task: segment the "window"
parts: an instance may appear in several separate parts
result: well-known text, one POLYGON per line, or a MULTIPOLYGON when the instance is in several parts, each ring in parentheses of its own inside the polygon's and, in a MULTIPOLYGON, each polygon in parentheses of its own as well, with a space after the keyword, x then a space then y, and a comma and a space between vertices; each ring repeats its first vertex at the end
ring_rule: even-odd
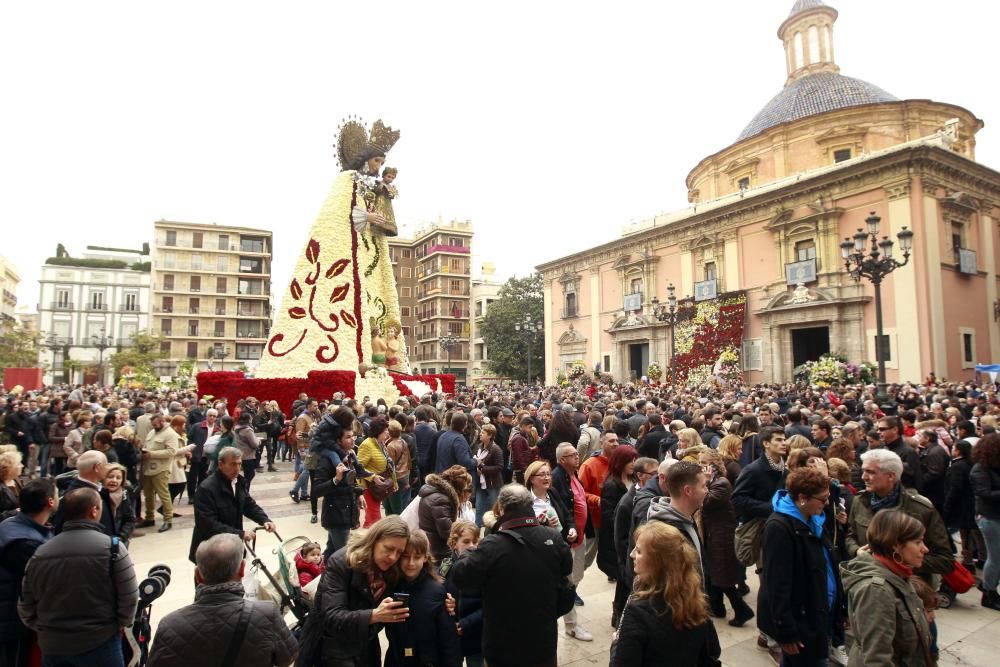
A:
POLYGON ((402 258, 407 259, 411 258, 411 250, 408 248, 404 248, 402 251, 402 258))
POLYGON ((704 280, 709 281, 716 280, 717 277, 716 266, 715 262, 707 262, 704 266, 704 280))
POLYGON ((215 315, 225 315, 227 310, 227 306, 226 299, 216 299, 215 306, 215 315))
POLYGON ((240 249, 243 252, 247 252, 264 253, 264 240, 259 238, 241 238, 240 249))
POLYGON ((218 255, 217 258, 217 271, 225 272, 229 270, 229 258, 224 255, 218 255))
POLYGON ((218 250, 222 251, 226 251, 230 250, 229 236, 221 233, 218 237, 218 250))
POLYGON ((134 322, 122 322, 119 341, 126 344, 134 339, 138 329, 138 323, 134 322))
POLYGON ((213 333, 215 337, 225 337, 225 320, 215 320, 213 333))
POLYGON ((263 264, 261 258, 248 258, 240 257, 240 266, 239 271, 242 273, 262 273, 263 264))
POLYGON ((189 312, 192 314, 198 314, 200 309, 200 298, 193 297, 189 299, 189 312))
POLYGON ((239 279, 238 291, 240 295, 263 295, 263 283, 259 280, 251 280, 239 279))
POLYGON ((199 336, 199 320, 188 320, 188 336, 199 336))
POLYGON ((171 354, 171 343, 168 341, 163 341, 160 345, 160 350, 162 354, 169 357, 171 354))
POLYGON ((968 364, 974 363, 974 335, 971 333, 962 333, 963 353, 963 361, 968 364))
POLYGON ((795 255, 796 261, 805 261, 813 259, 816 259, 816 247, 815 242, 811 239, 807 240, 795 242, 795 255))
POLYGON ((85 335, 85 339, 84 343, 89 345, 93 343, 95 338, 103 338, 106 334, 106 328, 103 319, 99 320, 91 320, 86 323, 85 335))
POLYGON ((411 333, 411 328, 408 326, 403 326, 402 329, 402 334, 405 336, 409 336, 411 333))
POLYGON ((191 359, 198 359, 198 353, 197 349, 198 343, 194 341, 189 341, 186 346, 187 350, 187 357, 191 359))
POLYGON ((173 313, 173 297, 169 296, 164 296, 166 297, 162 297, 162 304, 161 311, 165 313, 173 313))
POLYGON ((263 346, 260 344, 248 344, 242 343, 236 345, 236 359, 241 360, 257 360, 262 356, 263 346))
POLYGON ((172 320, 168 319, 162 319, 161 322, 161 331, 162 335, 168 336, 172 335, 172 320))
POLYGON ((762 343, 762 339, 749 339, 743 341, 742 350, 742 368, 744 371, 757 370, 763 370, 762 356, 763 354, 762 343))
POLYGON ((475 306, 475 317, 482 317, 484 312, 483 301, 476 301, 475 306))
POLYGON ((449 285, 450 293, 455 294, 461 294, 463 291, 462 280, 451 280, 449 285))
POLYGON ((960 251, 964 246, 963 238, 964 236, 964 225, 960 222, 951 222, 951 243, 953 252, 954 260, 956 264, 960 263, 960 251))
POLYGON ((406 306, 402 307, 401 308, 401 316, 404 317, 408 317, 411 315, 411 311, 410 307, 404 307, 406 306))
POLYGON ((463 239, 460 237, 449 237, 449 245, 456 247, 463 247, 463 239))
POLYGON ((262 330, 260 322, 256 321, 238 321, 236 333, 237 338, 258 338, 262 337, 262 330))
POLYGON ((124 297, 123 310, 130 312, 134 312, 138 311, 138 294, 133 292, 128 292, 123 295, 124 297))
POLYGON ((404 287, 401 287, 401 296, 404 298, 410 298, 411 296, 411 288, 406 286, 402 286, 404 287))
POLYGON ((448 329, 449 334, 456 335, 462 335, 463 331, 463 324, 460 322, 449 322, 448 329))
POLYGON ((217 277, 216 284, 216 293, 225 294, 227 291, 227 278, 223 277, 217 277))
POLYGON ((174 290, 175 275, 170 274, 166 274, 163 278, 163 290, 174 290))
POLYGON ((750 188, 750 176, 746 176, 739 179, 737 183, 738 188, 741 192, 750 188))
POLYGON ((577 314, 577 301, 575 293, 567 293, 565 297, 564 317, 575 317, 577 314))
POLYGON ((402 267, 401 269, 403 279, 404 278, 412 278, 412 268, 410 267, 402 267))
POLYGON ((847 148, 848 149, 841 149, 835 150, 833 154, 834 162, 837 163, 843 162, 851 159, 851 149, 847 148))
POLYGON ((71 308, 70 299, 70 291, 67 289, 58 289, 56 292, 56 302, 55 304, 56 308, 71 308))
POLYGON ((165 246, 177 246, 177 231, 166 231, 166 239, 165 246))
POLYGON ((192 245, 193 248, 203 248, 203 232, 193 232, 192 245))
POLYGON ((170 269, 175 268, 176 264, 176 253, 169 252, 164 254, 163 259, 163 267, 170 269))
POLYGON ((610 373, 611 359, 610 355, 603 355, 603 372, 610 373))
POLYGON ((56 319, 52 321, 54 337, 67 341, 70 337, 71 333, 71 320, 62 320, 56 319))
POLYGON ((105 302, 104 300, 105 296, 104 292, 98 291, 92 291, 89 296, 89 301, 88 301, 90 309, 95 310, 105 310, 105 302))
POLYGON ((200 254, 192 254, 190 257, 190 268, 193 270, 202 270, 203 266, 203 256, 200 254))
MULTIPOLYGON (((875 344, 876 354, 878 354, 878 350, 881 348, 882 359, 887 362, 892 360, 890 339, 890 335, 884 334, 881 338, 881 347, 879 344, 879 337, 875 335, 875 344)), ((876 355, 876 360, 879 358, 876 355)))
POLYGON ((200 292, 201 288, 201 276, 191 276, 190 281, 190 292, 200 292))

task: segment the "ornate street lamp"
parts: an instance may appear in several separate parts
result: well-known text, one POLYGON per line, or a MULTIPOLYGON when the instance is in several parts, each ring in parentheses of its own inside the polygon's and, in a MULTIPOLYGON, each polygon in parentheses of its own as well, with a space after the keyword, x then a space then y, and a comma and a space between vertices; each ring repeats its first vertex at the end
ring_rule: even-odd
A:
POLYGON ((532 342, 536 334, 542 330, 542 324, 534 320, 529 315, 525 315, 524 319, 519 323, 515 323, 515 330, 519 333, 524 333, 527 343, 527 380, 526 385, 530 385, 532 376, 531 369, 531 350, 532 342))
POLYGON ((881 285, 885 277, 898 268, 907 265, 912 249, 914 232, 904 226, 896 235, 903 254, 901 262, 892 257, 894 242, 886 236, 878 237, 881 218, 872 211, 866 221, 867 231, 859 228, 852 238, 846 238, 840 245, 841 253, 845 268, 854 280, 858 281, 863 277, 867 278, 874 286, 877 337, 876 356, 878 367, 878 379, 875 401, 881 406, 888 403, 889 398, 886 391, 885 357, 883 347, 883 319, 881 293, 881 285))
POLYGON ((449 334, 440 338, 440 344, 442 349, 446 351, 447 355, 447 368, 445 372, 450 372, 452 349, 457 345, 459 340, 457 336, 453 334, 449 334))
MULTIPOLYGON (((53 331, 45 337, 44 347, 52 351, 53 378, 53 382, 55 382, 55 371, 57 352, 64 349, 65 345, 63 340, 58 337, 53 331)), ((63 373, 63 382, 68 383, 68 372, 64 366, 63 373)))
POLYGON ((661 304, 655 295, 652 300, 653 313, 657 320, 667 325, 670 330, 670 355, 671 385, 674 386, 676 382, 675 351, 675 329, 678 319, 678 301, 675 294, 675 288, 672 283, 667 286, 668 295, 666 304, 661 304))
POLYGON ((224 371, 224 360, 230 353, 232 349, 228 346, 218 345, 213 348, 213 358, 219 360, 220 367, 219 370, 224 371))
POLYGON ((93 346, 99 350, 99 375, 101 387, 105 385, 106 376, 103 360, 103 355, 105 350, 113 346, 113 337, 106 336, 106 331, 102 327, 100 335, 96 334, 91 336, 93 342, 93 346))

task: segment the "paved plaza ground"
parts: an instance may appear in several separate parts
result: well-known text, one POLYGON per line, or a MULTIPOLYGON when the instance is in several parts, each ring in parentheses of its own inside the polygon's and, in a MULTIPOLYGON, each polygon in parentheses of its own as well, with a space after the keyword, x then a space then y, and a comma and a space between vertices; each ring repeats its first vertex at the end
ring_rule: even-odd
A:
MULTIPOLYGON (((979 607, 979 592, 972 591, 960 597, 951 609, 938 611, 940 665, 996 665, 1000 654, 1000 613, 979 607)), ((187 559, 193 522, 193 508, 182 498, 178 507, 183 516, 175 518, 172 531, 159 535, 154 529, 143 529, 144 535, 133 540, 130 550, 140 577, 154 564, 165 563, 172 568, 173 579, 164 596, 153 604, 153 626, 168 612, 190 603, 194 599, 193 566, 187 559)), ((586 605, 578 610, 581 624, 593 633, 595 641, 585 642, 559 637, 559 665, 578 667, 586 665, 608 665, 612 630, 610 620, 614 587, 594 565, 588 570, 579 589, 586 605)), ((288 494, 291 484, 290 464, 279 464, 282 472, 258 474, 252 485, 252 494, 277 524, 279 533, 286 539, 303 534, 325 545, 325 531, 317 524, 309 524, 309 503, 293 504, 288 494)), ((752 620, 745 628, 732 628, 723 619, 715 619, 723 652, 722 658, 725 665, 748 667, 774 665, 767 654, 756 648, 756 630, 752 620)), ((278 543, 269 536, 261 533, 259 543, 265 552, 278 543)), ((756 577, 750 576, 752 590, 747 600, 755 606, 756 577)), ((270 562, 275 562, 275 557, 269 553, 270 562)))

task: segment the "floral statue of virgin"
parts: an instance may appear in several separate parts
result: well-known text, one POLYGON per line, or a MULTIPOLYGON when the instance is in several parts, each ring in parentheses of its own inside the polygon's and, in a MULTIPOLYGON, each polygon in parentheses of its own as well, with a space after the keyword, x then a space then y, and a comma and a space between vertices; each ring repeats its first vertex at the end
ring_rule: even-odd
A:
MULTIPOLYGON (((384 329, 387 323, 400 321, 400 311, 386 235, 395 235, 396 229, 390 202, 384 201, 378 175, 387 154, 401 134, 377 120, 369 132, 360 119, 350 118, 341 126, 337 146, 337 156, 342 167, 297 259, 292 278, 284 291, 256 377, 263 378, 304 378, 311 370, 347 370, 357 372, 362 364, 369 368, 373 364, 372 333, 384 329)), ((404 351, 393 369, 408 374, 410 367, 404 351)))

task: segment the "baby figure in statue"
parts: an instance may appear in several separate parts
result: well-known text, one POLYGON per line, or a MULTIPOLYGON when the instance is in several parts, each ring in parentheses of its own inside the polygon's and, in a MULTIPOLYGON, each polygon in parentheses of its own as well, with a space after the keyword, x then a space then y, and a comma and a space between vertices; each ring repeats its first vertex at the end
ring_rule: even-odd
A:
POLYGON ((398 169, 391 167, 386 167, 383 171, 381 180, 378 181, 374 189, 375 195, 372 210, 381 220, 380 229, 385 236, 396 236, 398 232, 393 209, 392 200, 398 197, 398 190, 393 184, 398 174, 398 169))

